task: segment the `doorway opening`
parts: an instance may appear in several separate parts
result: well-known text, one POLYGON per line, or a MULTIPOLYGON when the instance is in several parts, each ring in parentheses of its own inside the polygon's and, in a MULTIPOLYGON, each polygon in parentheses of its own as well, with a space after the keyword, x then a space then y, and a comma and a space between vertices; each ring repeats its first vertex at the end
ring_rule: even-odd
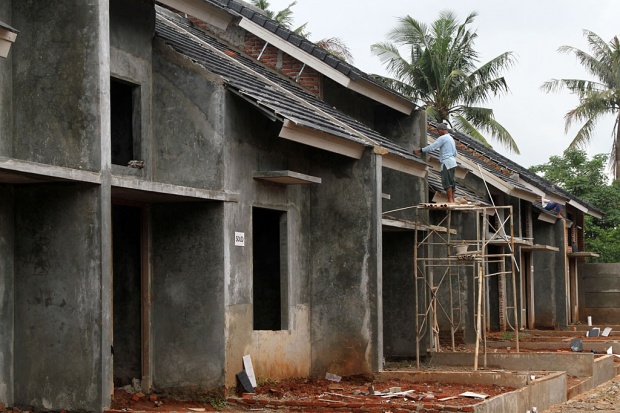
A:
POLYGON ((143 328, 143 246, 143 211, 141 207, 117 204, 113 204, 112 209, 112 242, 113 296, 112 300, 113 324, 113 378, 115 387, 121 387, 132 383, 133 378, 142 380, 143 374, 142 362, 143 348, 142 332, 143 328))

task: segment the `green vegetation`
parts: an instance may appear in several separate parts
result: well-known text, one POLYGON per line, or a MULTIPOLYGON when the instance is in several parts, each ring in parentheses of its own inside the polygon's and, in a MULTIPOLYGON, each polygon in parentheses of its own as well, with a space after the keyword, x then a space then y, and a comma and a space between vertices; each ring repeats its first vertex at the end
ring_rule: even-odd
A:
POLYGON ((588 203, 603 211, 605 215, 600 220, 586 215, 585 220, 585 247, 587 251, 599 253, 601 257, 589 260, 593 262, 620 262, 620 208, 620 180, 615 180, 610 184, 605 171, 608 155, 602 154, 596 155, 589 161, 584 150, 569 147, 562 156, 552 156, 547 163, 530 167, 531 171, 542 174, 545 178, 588 203))
POLYGON ((613 144, 610 155, 610 165, 616 179, 620 178, 620 169, 618 165, 620 161, 620 42, 617 35, 608 44, 594 33, 584 29, 584 34, 587 39, 591 54, 570 46, 562 46, 557 50, 562 53, 572 53, 589 74, 598 80, 596 81, 573 79, 554 79, 544 83, 541 89, 547 92, 553 92, 566 89, 579 97, 579 105, 565 114, 565 133, 574 122, 584 122, 570 144, 572 148, 585 148, 592 138, 592 133, 596 124, 602 117, 610 115, 616 117, 612 133, 613 144))
POLYGON ((485 134, 490 136, 497 142, 512 152, 519 154, 518 146, 508 131, 495 119, 493 109, 478 106, 485 103, 491 98, 505 93, 509 90, 505 78, 499 74, 514 63, 513 52, 506 52, 479 66, 479 55, 473 46, 478 34, 467 27, 473 23, 476 13, 471 13, 463 23, 459 23, 454 13, 445 10, 434 23, 427 25, 409 16, 398 19, 398 25, 388 33, 389 41, 377 43, 371 46, 371 52, 379 58, 393 78, 374 76, 393 89, 409 97, 425 109, 430 120, 444 121, 489 146, 485 134))

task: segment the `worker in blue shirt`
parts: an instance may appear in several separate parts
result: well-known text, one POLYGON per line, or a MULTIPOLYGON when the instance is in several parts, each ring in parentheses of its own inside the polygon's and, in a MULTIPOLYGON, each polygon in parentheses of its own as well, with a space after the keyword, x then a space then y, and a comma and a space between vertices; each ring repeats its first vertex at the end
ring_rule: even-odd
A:
POLYGON ((443 189, 445 190, 449 203, 455 203, 454 196, 456 188, 455 170, 457 165, 456 158, 457 152, 454 140, 450 134, 448 133, 446 124, 442 123, 438 123, 436 127, 438 131, 439 137, 431 144, 421 149, 417 149, 412 152, 415 154, 426 153, 438 148, 440 152, 439 159, 441 166, 441 176, 443 189))

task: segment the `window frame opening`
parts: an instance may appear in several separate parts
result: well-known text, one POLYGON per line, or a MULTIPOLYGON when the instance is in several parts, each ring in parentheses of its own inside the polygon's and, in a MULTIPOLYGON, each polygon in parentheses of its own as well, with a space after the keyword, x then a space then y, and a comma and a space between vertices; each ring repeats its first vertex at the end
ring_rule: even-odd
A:
POLYGON ((252 240, 253 252, 252 277, 253 330, 279 331, 288 329, 288 220, 286 211, 259 207, 252 207, 252 240))

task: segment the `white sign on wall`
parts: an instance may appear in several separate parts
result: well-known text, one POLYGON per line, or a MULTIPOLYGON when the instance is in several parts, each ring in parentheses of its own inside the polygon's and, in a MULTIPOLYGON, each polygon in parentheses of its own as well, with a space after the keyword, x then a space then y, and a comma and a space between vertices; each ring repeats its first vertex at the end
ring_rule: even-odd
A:
POLYGON ((243 232, 235 232, 235 246, 244 246, 245 244, 245 237, 243 232))

